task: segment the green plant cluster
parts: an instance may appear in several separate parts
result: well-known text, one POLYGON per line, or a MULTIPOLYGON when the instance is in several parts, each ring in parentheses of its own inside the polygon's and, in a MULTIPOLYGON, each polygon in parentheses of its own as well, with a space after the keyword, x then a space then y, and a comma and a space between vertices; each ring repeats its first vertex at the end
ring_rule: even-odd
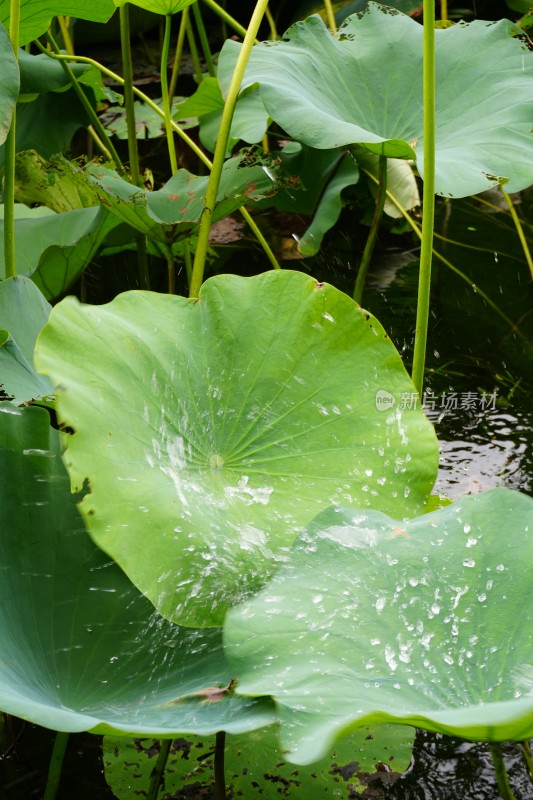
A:
POLYGON ((429 295, 434 195, 463 198, 496 186, 515 193, 533 184, 531 117, 532 56, 516 23, 477 21, 434 30, 428 6, 425 27, 397 9, 373 4, 337 25, 331 4, 296 24, 280 39, 266 0, 258 0, 246 30, 212 0, 140 0, 135 4, 162 16, 161 99, 155 102, 132 83, 128 4, 109 1, 13 0, 0 19, 0 138, 4 179, 0 301, 0 575, 0 710, 59 732, 45 800, 55 797, 67 733, 85 731, 103 735, 107 778, 117 797, 161 797, 163 774, 168 792, 198 779, 214 784, 216 800, 225 798, 224 737, 228 733, 227 783, 250 798, 266 773, 277 777, 259 796, 276 796, 278 779, 293 798, 339 796, 331 774, 353 762, 349 778, 395 756, 397 768, 407 766, 415 727, 494 744, 501 794, 512 797, 498 754, 498 743, 533 739, 533 610, 529 582, 532 548, 533 500, 516 491, 498 489, 450 503, 432 494, 438 467, 438 441, 423 410, 400 399, 422 392, 429 295), (296 245, 300 256, 316 253, 341 212, 344 191, 362 178, 377 184, 376 202, 354 298, 297 270, 282 269, 253 212, 300 210, 309 223, 296 245), (408 219, 424 241, 413 378, 380 322, 358 304, 383 212, 408 219), (204 280, 213 223, 241 215, 264 251, 264 271, 252 278, 222 273, 204 280), (122 292, 107 304, 95 306, 64 295, 83 282, 88 266, 102 249, 132 248, 140 290, 122 292), (124 77, 74 51, 71 18, 105 23, 118 5, 124 77), (166 139, 170 178, 155 189, 141 172, 138 135, 145 128, 166 139), (174 97, 184 38, 194 54, 199 41, 207 69, 191 98, 174 97), (118 102, 102 75, 124 87, 124 116, 115 132, 127 138, 129 170, 124 167, 101 106, 118 102), (207 7, 242 35, 242 43, 229 38, 214 59, 201 15, 207 7), (85 125, 106 159, 82 163, 65 157, 73 132, 85 125), (153 255, 165 260, 168 293, 154 292, 153 255), (167 69, 173 18, 181 19, 170 84, 167 69), (177 139, 194 153, 202 170, 181 167, 177 139), (425 188, 422 231, 408 213, 419 204, 419 179, 425 188), (190 297, 176 294, 177 268, 184 265, 190 297), (270 21, 271 40, 256 42, 263 17, 270 21), (156 767, 142 741, 155 739, 156 767), (183 747, 199 752, 192 771, 183 747), (143 765, 132 774, 126 767, 135 756, 143 765))

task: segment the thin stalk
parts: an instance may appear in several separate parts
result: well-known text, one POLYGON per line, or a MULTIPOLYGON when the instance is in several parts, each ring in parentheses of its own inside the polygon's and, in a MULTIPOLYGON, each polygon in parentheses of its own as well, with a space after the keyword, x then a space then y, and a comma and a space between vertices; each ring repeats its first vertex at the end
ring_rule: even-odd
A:
POLYGON ((187 17, 186 31, 191 57, 193 63, 195 79, 198 85, 202 82, 203 78, 201 65, 193 29, 191 24, 190 17, 187 17))
POLYGON ((206 65, 208 72, 211 77, 216 77, 216 72, 208 39, 199 5, 199 3, 194 3, 192 7, 195 22, 206 65))
POLYGON ((440 17, 441 21, 446 21, 448 18, 448 4, 447 0, 441 0, 441 13, 440 17))
MULTIPOLYGON (((466 275, 437 251, 433 248, 432 255, 457 275, 491 307, 492 309, 522 340, 530 345, 529 339, 522 333, 513 320, 508 317, 494 301, 466 275)), ((422 231, 413 218, 405 208, 391 192, 387 190, 386 194, 388 199, 392 202, 406 220, 417 237, 422 240, 422 231)), ((367 176, 377 184, 377 180, 374 175, 366 170, 363 170, 367 176)))
POLYGON ((522 225, 510 196, 502 189, 501 190, 504 198, 509 209, 510 214, 513 220, 520 241, 522 246, 527 263, 529 267, 532 279, 533 279, 533 260, 522 225))
MULTIPOLYGON (((87 97, 81 88, 68 62, 77 58, 77 57, 68 55, 61 61, 64 72, 68 77, 72 87, 89 118, 97 134, 103 142, 108 151, 109 151, 116 166, 119 171, 123 171, 123 166, 119 156, 107 133, 87 97)), ((56 55, 60 55, 59 47, 49 30, 46 37, 56 55)))
POLYGON ((167 267, 168 283, 167 281, 168 289, 168 294, 176 294, 175 266, 174 257, 172 251, 172 247, 167 247, 169 248, 165 248, 167 267))
POLYGON ((74 55, 75 53, 72 39, 70 33, 69 27, 70 23, 70 17, 59 15, 57 18, 62 37, 66 52, 70 55, 74 55))
POLYGON ((228 91, 223 111, 213 159, 213 164, 206 192, 204 208, 201 216, 190 291, 190 297, 197 297, 202 283, 208 246, 209 237, 219 184, 226 153, 232 119, 244 74, 258 30, 269 0, 257 0, 253 14, 237 60, 228 91))
POLYGON ((164 116, 168 151, 170 162, 172 176, 178 171, 178 168, 173 129, 171 123, 172 119, 170 98, 168 88, 168 63, 171 33, 172 15, 168 13, 165 17, 163 44, 161 54, 161 60, 160 77, 164 116))
POLYGON ((331 0, 324 0, 324 4, 328 26, 333 34, 336 36, 337 34, 337 27, 335 17, 331 0))
POLYGON ((505 800, 517 800, 511 788, 504 762, 501 743, 490 743, 489 747, 493 763, 495 770, 498 787, 501 797, 505 800))
POLYGON ((225 732, 218 732, 216 735, 215 745, 214 768, 215 800, 226 800, 225 767, 224 761, 225 753, 225 732))
POLYGON ((530 742, 528 741, 524 741, 520 743, 520 749, 522 753, 526 766, 528 770, 531 781, 533 782, 533 755, 532 757, 530 742))
POLYGON ((173 64, 169 89, 169 99, 172 106, 172 100, 175 94, 180 68, 186 31, 189 9, 187 6, 182 12, 173 64))
POLYGON ((280 265, 264 236, 251 215, 245 207, 241 207, 239 210, 242 216, 254 234, 259 243, 262 247, 269 261, 274 269, 281 269, 280 265))
MULTIPOLYGON (((42 46, 39 41, 35 40, 37 47, 50 58, 58 60, 69 60, 78 63, 86 63, 94 66, 114 81, 120 85, 124 86, 124 79, 95 60, 84 56, 70 56, 52 53, 42 46)), ((214 164, 201 149, 178 124, 171 120, 172 128, 210 171, 214 164)), ((279 268, 279 264, 249 213, 245 208, 240 208, 239 211, 260 242, 269 260, 275 268, 279 268)), ((164 119, 164 112, 150 97, 133 85, 134 94, 138 97, 157 114, 164 119)))
POLYGON ((423 28, 423 96, 424 118, 423 132, 424 138, 424 181, 421 249, 416 323, 412 379, 416 389, 422 399, 429 314, 435 199, 435 26, 435 17, 434 0, 423 0, 424 23, 423 28))
POLYGON ((361 260, 356 280, 353 297, 356 302, 361 304, 363 290, 375 245, 383 213, 386 198, 387 182, 387 157, 383 155, 379 155, 379 180, 373 216, 370 229, 361 260))
POLYGON ((43 800, 54 800, 56 797, 61 777, 61 772, 65 753, 69 737, 69 733, 59 732, 56 735, 50 762, 46 788, 43 796, 43 800))
POLYGON ((238 34, 243 38, 245 37, 247 31, 245 27, 244 27, 236 20, 221 6, 214 0, 203 0, 204 3, 238 34))
POLYGON ((140 173, 134 104, 133 79, 133 68, 130 38, 130 27, 129 4, 126 3, 119 8, 120 16, 120 31, 122 66, 124 81, 124 100, 127 130, 128 154, 131 179, 136 186, 141 186, 142 182, 140 173))
POLYGON ((184 239, 183 244, 183 254, 185 265, 188 286, 190 286, 191 281, 192 277, 192 262, 190 250, 188 241, 184 239))
POLYGON ((150 783, 147 795, 145 800, 157 800, 162 778, 166 765, 172 742, 172 739, 164 739, 160 741, 160 747, 158 757, 155 765, 152 771, 150 779, 150 783))
POLYGON ((265 11, 265 16, 269 25, 270 31, 270 39, 275 42, 278 38, 278 35, 275 21, 268 5, 265 11))
MULTIPOLYGON (((16 145, 16 107, 14 108, 10 128, 4 146, 4 185, 3 189, 4 201, 4 244, 5 278, 16 276, 14 207, 15 203, 15 167, 16 145)), ((10 15, 9 36, 16 60, 18 60, 20 13, 20 0, 10 0, 10 15)))

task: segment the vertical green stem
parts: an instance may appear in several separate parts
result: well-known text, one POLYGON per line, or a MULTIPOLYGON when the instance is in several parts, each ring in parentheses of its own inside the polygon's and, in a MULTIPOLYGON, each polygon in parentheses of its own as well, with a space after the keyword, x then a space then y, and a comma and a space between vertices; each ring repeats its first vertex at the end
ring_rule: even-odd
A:
MULTIPOLYGON (((15 167, 16 145, 16 107, 13 114, 9 132, 5 141, 4 158, 5 162, 4 171, 4 244, 5 278, 16 276, 14 211, 15 199, 15 167)), ((9 34, 15 57, 18 61, 20 12, 20 0, 10 0, 10 17, 9 34)))
POLYGON ((256 5, 241 48, 227 94, 214 153, 213 164, 207 188, 204 208, 201 217, 190 290, 190 297, 197 297, 202 284, 213 212, 215 207, 218 189, 226 153, 232 119, 244 74, 258 30, 268 4, 268 0, 257 0, 256 5))
POLYGON ((226 800, 225 770, 225 766, 224 762, 225 758, 225 732, 218 732, 216 735, 214 765, 215 800, 226 800))
POLYGON ((525 762, 530 776, 531 781, 533 782, 533 755, 532 757, 530 742, 528 741, 524 741, 520 743, 520 748, 525 762))
POLYGON ((387 190, 387 157, 383 155, 379 155, 379 180, 373 217, 358 272, 355 285, 353 298, 357 303, 361 304, 363 290, 375 245, 384 208, 387 190))
POLYGON ((196 26, 208 72, 211 77, 216 77, 216 72, 207 35, 200 10, 199 3, 195 2, 192 7, 194 17, 196 26))
POLYGON ((194 34, 189 16, 187 19, 186 28, 187 38, 188 42, 194 69, 195 79, 198 85, 202 82, 203 78, 202 74, 202 70, 194 34))
POLYGON ((331 0, 324 0, 324 5, 326 13, 327 20, 328 26, 333 34, 337 36, 337 28, 333 8, 331 0))
POLYGON ((516 230, 524 252, 524 254, 530 270, 531 276, 533 279, 533 260, 522 225, 510 196, 502 189, 502 193, 508 207, 511 216, 515 225, 516 230))
POLYGON ((505 800, 516 800, 515 796, 511 788, 504 762, 501 743, 491 743, 489 746, 495 770, 498 787, 501 797, 505 800))
MULTIPOLYGON (((120 17, 120 30, 122 65, 124 81, 124 98, 126 117, 129 165, 132 183, 138 186, 142 186, 142 179, 140 171, 134 104, 133 77, 133 67, 130 38, 131 34, 130 29, 129 6, 127 2, 119 8, 120 17)), ((140 289, 149 289, 149 275, 147 259, 146 238, 143 234, 136 237, 136 246, 139 280, 140 289)))
POLYGON ((61 777, 61 772, 65 753, 69 738, 69 733, 58 732, 55 739, 49 767, 48 778, 43 800, 54 800, 56 797, 61 777))
POLYGON ((275 20, 268 5, 265 12, 265 16, 268 22, 270 30, 270 39, 275 42, 278 38, 277 28, 275 20))
POLYGON ((182 12, 180 21, 180 25, 173 64, 173 65, 169 90, 169 101, 172 107, 172 100, 175 95, 179 74, 184 42, 187 26, 189 7, 186 7, 182 12))
POLYGON ((150 779, 150 783, 147 795, 145 800, 157 800, 162 778, 166 765, 172 742, 172 739, 164 739, 160 741, 160 747, 158 757, 155 765, 152 771, 150 779))
POLYGON ((172 249, 169 245, 166 249, 167 272, 168 278, 168 294, 176 294, 175 264, 172 249))
POLYGON ((138 151, 134 105, 133 78, 133 69, 130 36, 129 3, 119 6, 120 20, 120 31, 122 66, 124 81, 124 101, 126 118, 129 164, 132 182, 137 186, 142 186, 140 173, 138 151))
POLYGON ((172 14, 166 14, 165 21, 163 43, 161 55, 161 64, 160 75, 163 105, 167 143, 172 176, 178 171, 178 167, 175 147, 173 130, 171 122, 171 103, 168 88, 168 63, 171 33, 172 14))
POLYGON ((424 0, 423 5, 424 22, 423 29, 423 90, 424 124, 423 128, 424 142, 424 176, 422 232, 418 294, 412 379, 418 393, 422 398, 429 313, 435 201, 435 27, 435 17, 434 0, 424 0))

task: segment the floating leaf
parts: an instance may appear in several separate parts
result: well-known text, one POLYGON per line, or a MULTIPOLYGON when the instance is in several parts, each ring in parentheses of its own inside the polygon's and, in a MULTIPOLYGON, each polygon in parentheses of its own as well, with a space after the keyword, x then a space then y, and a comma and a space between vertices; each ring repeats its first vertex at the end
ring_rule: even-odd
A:
POLYGON ((324 756, 338 737, 361 725, 398 722, 473 740, 524 740, 533 736, 533 602, 530 579, 533 554, 533 499, 510 490, 498 489, 475 495, 405 523, 375 511, 328 509, 311 524, 276 577, 259 595, 228 614, 225 630, 226 651, 239 680, 238 692, 248 695, 273 694, 280 710, 282 743, 295 763, 309 763, 324 756))
POLYGON ((37 336, 48 319, 51 307, 33 282, 24 277, 16 276, 0 282, 0 390, 19 404, 44 397, 53 393, 53 388, 49 379, 36 373, 33 363, 33 353, 37 336))
MULTIPOLYGON (((152 191, 137 187, 120 177, 115 171, 100 166, 90 166, 87 172, 96 189, 101 201, 118 217, 145 235, 166 245, 189 234, 199 221, 203 209, 208 178, 194 175, 181 168, 160 190, 152 191)), ((260 166, 248 166, 246 162, 247 157, 244 153, 225 162, 222 172, 213 220, 221 219, 234 211, 245 203, 255 199, 259 199, 273 192, 275 188, 275 178, 260 166)))
POLYGON ((56 306, 38 344, 38 366, 58 384, 59 416, 76 431, 68 440, 67 462, 75 488, 89 478, 91 489, 80 505, 95 541, 115 559, 164 616, 186 624, 209 625, 220 623, 227 608, 264 582, 300 530, 320 510, 336 501, 385 508, 400 516, 420 512, 434 482, 438 458, 437 443, 432 429, 422 410, 398 408, 401 393, 414 391, 398 353, 377 321, 342 292, 300 273, 282 270, 247 278, 221 274, 205 282, 198 300, 141 292, 127 292, 102 307, 83 306, 70 297, 56 306))
MULTIPOLYGON (((328 757, 310 767, 297 767, 285 761, 279 746, 276 726, 272 726, 244 735, 228 736, 226 740, 225 771, 228 796, 267 800, 286 796, 293 800, 309 800, 314 797, 349 800, 356 796, 355 792, 364 788, 362 773, 375 773, 377 763, 383 763, 394 772, 403 772, 410 763, 414 731, 398 726, 384 726, 362 729, 339 743, 328 757)), ((159 750, 159 741, 137 739, 130 741, 124 738, 104 737, 103 752, 106 779, 117 799, 128 800, 148 791, 151 775, 159 750)), ((185 796, 188 787, 200 797, 203 791, 208 798, 214 784, 214 740, 189 736, 173 741, 164 774, 164 786, 166 795, 185 796)))
POLYGON ((60 731, 124 732, 163 736, 185 733, 212 734, 219 730, 241 732, 272 723, 272 707, 268 700, 255 701, 229 696, 218 703, 205 703, 196 693, 207 686, 227 684, 231 678, 222 650, 220 630, 182 629, 162 619, 113 562, 97 549, 86 532, 70 492, 68 478, 59 454, 59 434, 49 426, 47 412, 35 407, 20 409, 6 403, 0 404, 0 465, 2 476, 0 491, 0 680, 0 710, 60 731))
MULTIPOLYGON (((391 157, 416 158, 418 168, 423 176, 422 27, 407 15, 370 2, 366 12, 348 18, 340 29, 339 39, 333 36, 319 17, 313 16, 291 27, 283 40, 254 46, 242 88, 258 83, 267 112, 293 138, 320 150, 358 143, 373 152, 391 157)), ((459 197, 474 194, 507 180, 506 191, 516 192, 533 184, 533 172, 531 123, 533 88, 533 55, 523 41, 512 37, 518 28, 506 19, 495 23, 476 20, 470 24, 460 23, 445 30, 436 30, 436 189, 439 194, 459 197)), ((220 55, 219 77, 223 90, 228 86, 240 45, 228 40, 220 55)))

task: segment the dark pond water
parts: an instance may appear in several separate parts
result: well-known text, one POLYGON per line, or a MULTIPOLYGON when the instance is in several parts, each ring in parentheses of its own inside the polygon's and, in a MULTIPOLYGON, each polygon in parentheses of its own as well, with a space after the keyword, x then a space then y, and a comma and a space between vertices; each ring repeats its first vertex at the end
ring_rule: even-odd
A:
MULTIPOLYGON (((533 427, 531 347, 533 340, 533 297, 527 268, 513 227, 506 214, 471 199, 439 207, 436 230, 444 238, 435 243, 446 259, 465 274, 467 281, 442 263, 435 263, 428 360, 426 410, 435 425, 441 444, 441 465, 436 489, 452 498, 502 485, 531 494, 533 486, 533 427), (496 310, 484 299, 483 292, 493 301, 496 310), (518 335, 512 324, 519 324, 523 336, 518 335)), ((411 769, 394 782, 391 774, 380 773, 370 782, 364 797, 392 800, 497 800, 499 795, 487 746, 418 732, 411 769)), ((405 238, 382 237, 363 304, 379 318, 409 365, 412 348, 416 302, 417 256, 416 242, 406 249, 405 238)), ((8 734, 8 752, 0 761, 0 800, 27 800, 41 798, 54 734, 15 720, 8 734)), ((102 776, 100 738, 86 734, 71 736, 58 800, 106 800, 113 797, 102 776)), ((345 215, 342 227, 329 237, 323 254, 312 262, 292 264, 351 292, 354 267, 362 245, 352 229, 349 215, 345 215)), ((505 748, 506 761, 517 800, 533 800, 533 789, 521 757, 513 745, 505 748)), ((526 219, 532 219, 533 195, 523 198, 526 219)))

